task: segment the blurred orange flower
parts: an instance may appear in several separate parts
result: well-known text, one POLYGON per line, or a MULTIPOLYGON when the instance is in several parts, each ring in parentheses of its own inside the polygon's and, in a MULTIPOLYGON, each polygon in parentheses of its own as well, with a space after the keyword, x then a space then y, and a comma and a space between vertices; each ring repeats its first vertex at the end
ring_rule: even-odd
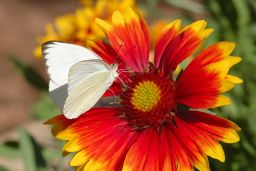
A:
POLYGON ((38 45, 34 51, 34 55, 39 58, 42 56, 41 51, 41 45, 45 42, 52 40, 54 40, 75 43, 75 44, 84 45, 87 39, 101 38, 105 36, 98 26, 96 25, 94 21, 96 17, 100 17, 107 21, 110 21, 112 13, 116 10, 123 11, 130 7, 135 7, 135 4, 134 0, 99 0, 94 2, 89 0, 81 0, 83 7, 76 10, 75 12, 61 16, 57 17, 53 24, 48 23, 46 26, 46 32, 45 36, 39 37, 37 39, 38 45))

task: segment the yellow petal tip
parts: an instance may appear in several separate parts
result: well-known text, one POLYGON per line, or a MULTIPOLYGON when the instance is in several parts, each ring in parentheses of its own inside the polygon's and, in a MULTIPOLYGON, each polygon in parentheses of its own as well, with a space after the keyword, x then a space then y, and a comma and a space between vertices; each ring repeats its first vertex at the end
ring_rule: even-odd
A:
POLYGON ((112 25, 109 23, 99 18, 96 18, 95 21, 98 26, 105 32, 108 32, 112 30, 112 25))
POLYGON ((225 134, 223 140, 222 141, 226 143, 235 143, 240 141, 240 138, 236 130, 232 129, 229 129, 225 134))
POLYGON ((225 56, 226 56, 230 55, 231 51, 232 53, 235 47, 235 43, 234 42, 224 41, 223 42, 219 42, 218 44, 218 48, 224 52, 225 56))
POLYGON ((216 107, 228 105, 232 103, 232 101, 230 100, 231 99, 225 96, 220 95, 217 99, 215 105, 214 104, 213 108, 216 107))
POLYGON ((124 26, 125 24, 124 18, 120 11, 118 11, 118 10, 114 12, 112 16, 112 23, 116 25, 120 25, 124 26))

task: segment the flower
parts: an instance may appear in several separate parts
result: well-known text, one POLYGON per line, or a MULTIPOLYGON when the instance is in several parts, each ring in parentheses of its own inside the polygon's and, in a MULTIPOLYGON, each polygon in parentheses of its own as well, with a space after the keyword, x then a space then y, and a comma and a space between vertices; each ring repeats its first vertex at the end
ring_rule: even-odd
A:
POLYGON ((85 45, 87 39, 103 38, 104 34, 96 24, 94 21, 96 17, 101 17, 108 21, 111 20, 111 14, 116 10, 124 11, 126 8, 135 6, 134 0, 99 0, 94 2, 86 0, 82 0, 81 2, 84 6, 78 9, 73 13, 57 17, 54 24, 46 24, 46 36, 37 38, 38 45, 34 51, 34 55, 37 57, 41 57, 42 55, 41 49, 41 45, 46 42, 51 40, 55 40, 73 43, 81 45, 85 45))
POLYGON ((59 139, 67 141, 63 148, 65 153, 76 152, 69 164, 76 167, 78 171, 112 170, 135 171, 191 171, 195 168, 202 171, 210 170, 207 155, 224 163, 225 157, 222 147, 219 142, 234 143, 240 141, 237 133, 240 129, 235 123, 217 116, 207 113, 201 109, 213 108, 229 104, 231 100, 221 94, 233 88, 235 84, 243 82, 239 78, 228 74, 229 69, 235 64, 239 62, 241 58, 230 55, 234 48, 234 43, 228 42, 220 42, 212 45, 198 53, 185 69, 177 71, 179 65, 196 51, 213 30, 206 28, 206 22, 202 20, 192 23, 181 30, 181 20, 176 20, 165 26, 156 39, 153 61, 149 61, 150 52, 149 32, 146 22, 129 8, 124 14, 118 11, 114 12, 111 23, 96 18, 96 22, 107 35, 109 42, 103 41, 97 41, 90 44, 90 48, 101 56, 104 61, 110 64, 117 61, 120 73, 119 78, 111 88, 120 99, 116 106, 98 107, 93 108, 76 119, 68 120, 62 114, 51 119, 47 123, 53 125, 53 134, 59 139))

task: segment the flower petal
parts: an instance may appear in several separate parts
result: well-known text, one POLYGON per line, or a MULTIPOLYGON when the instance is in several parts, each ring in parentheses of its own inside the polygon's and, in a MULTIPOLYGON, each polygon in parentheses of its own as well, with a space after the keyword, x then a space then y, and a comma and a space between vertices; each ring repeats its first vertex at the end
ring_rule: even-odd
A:
POLYGON ((213 30, 211 29, 205 29, 206 25, 206 22, 202 20, 195 22, 188 26, 184 28, 181 32, 177 34, 177 33, 179 26, 179 22, 173 23, 171 28, 169 32, 165 33, 166 28, 162 31, 164 35, 160 38, 166 39, 167 37, 167 42, 163 43, 158 44, 159 48, 157 48, 155 63, 163 71, 167 74, 168 74, 176 69, 177 65, 192 54, 196 50, 197 50, 200 45, 205 38, 208 37, 213 30), (160 51, 157 49, 161 49, 160 51))
POLYGON ((109 64, 111 64, 119 61, 116 60, 117 57, 117 54, 116 53, 110 44, 102 40, 90 41, 92 40, 87 40, 87 45, 96 53, 106 62, 109 64))
MULTIPOLYGON (((239 135, 236 133, 241 130, 236 124, 226 119, 220 118, 220 117, 209 114, 203 112, 195 111, 184 111, 182 112, 177 114, 177 118, 178 117, 184 121, 183 124, 187 125, 191 134, 196 134, 192 137, 196 137, 194 138, 200 140, 203 142, 206 137, 210 138, 216 141, 221 141, 227 143, 235 143, 239 141, 240 140, 239 135)), ((206 144, 205 141, 204 144, 206 144)))
POLYGON ((159 170, 166 171, 175 171, 177 170, 176 165, 177 162, 175 156, 176 156, 172 147, 174 142, 173 141, 169 141, 169 136, 168 138, 166 130, 167 131, 165 127, 163 127, 161 131, 161 133, 159 139, 159 158, 161 169, 159 170))
POLYGON ((233 43, 226 42, 222 42, 213 45, 207 48, 200 53, 188 66, 182 74, 176 85, 175 99, 177 103, 185 104, 193 108, 213 108, 219 106, 230 104, 230 100, 226 97, 220 95, 220 94, 229 90, 234 87, 234 85, 242 81, 238 78, 227 75, 230 68, 241 60, 239 57, 235 57, 229 56, 232 51, 234 47, 233 43))
POLYGON ((190 160, 190 158, 186 150, 186 146, 183 146, 179 141, 179 140, 174 133, 175 129, 176 128, 173 127, 169 128, 163 128, 162 131, 162 136, 166 139, 163 141, 167 141, 168 145, 168 147, 166 156, 167 156, 169 152, 170 161, 169 162, 167 157, 165 158, 168 163, 165 162, 163 169, 168 170, 167 166, 170 165, 173 171, 193 171, 193 166, 190 160), (167 164, 169 165, 166 165, 167 164))
POLYGON ((177 164, 177 171, 180 167, 184 167, 179 170, 192 170, 191 166, 193 166, 199 170, 204 171, 210 170, 207 155, 211 157, 219 160, 224 162, 225 156, 222 148, 218 141, 229 142, 238 142, 239 138, 236 132, 241 129, 236 125, 230 121, 205 113, 197 111, 184 111, 176 113, 173 117, 173 122, 176 124, 171 124, 169 128, 166 132, 170 140, 169 142, 170 146, 174 146, 176 149, 171 149, 175 155, 175 160, 177 164))
POLYGON ((128 171, 135 171, 133 170, 140 171, 145 171, 143 170, 152 171, 161 170, 159 169, 158 146, 158 139, 157 130, 153 129, 145 129, 139 136, 137 140, 131 147, 128 152, 124 161, 123 168, 123 170, 128 171))
POLYGON ((174 147, 178 146, 178 149, 176 153, 178 154, 177 161, 178 165, 177 166, 178 170, 193 170, 189 168, 193 166, 196 167, 198 170, 203 171, 208 171, 210 170, 208 160, 207 158, 201 149, 197 145, 195 140, 193 136, 190 136, 190 131, 186 128, 184 124, 180 122, 179 118, 178 118, 174 116, 173 120, 176 124, 176 126, 172 125, 171 130, 169 136, 172 140, 176 139, 179 145, 175 144, 177 145, 174 147))
MULTIPOLYGON (((136 132, 130 130, 125 121, 120 119, 121 118, 116 117, 117 109, 111 108, 94 108, 87 112, 86 115, 82 115, 78 118, 73 120, 73 122, 64 126, 66 127, 57 133, 56 137, 60 139, 68 140, 66 144, 64 145, 63 150, 69 152, 77 152, 69 164, 72 166, 80 167, 80 169, 89 170, 117 170, 121 167, 125 156, 128 150, 133 143, 136 139, 136 132)), ((56 125, 56 123, 50 122, 56 125)))
POLYGON ((112 19, 112 24, 106 22, 100 19, 96 19, 96 23, 101 27, 108 37, 114 49, 119 56, 122 61, 128 66, 135 71, 142 71, 148 66, 149 54, 149 35, 146 23, 142 18, 139 18, 137 14, 131 9, 127 9, 127 12, 123 15, 118 11, 114 12, 112 19))
POLYGON ((179 32, 181 24, 181 20, 176 20, 172 22, 164 27, 161 31, 160 35, 157 39, 155 48, 154 61, 154 65, 157 67, 159 67, 159 64, 163 54, 166 49, 168 45, 179 32))
POLYGON ((117 96, 121 93, 121 84, 118 82, 114 82, 108 89, 107 91, 106 89, 106 91, 103 96, 103 97, 114 96, 116 97, 117 96))
POLYGON ((55 136, 61 131, 66 128, 66 126, 71 124, 75 121, 74 120, 70 120, 64 117, 66 116, 63 115, 60 115, 56 116, 50 119, 43 124, 53 125, 52 132, 53 135, 55 136))

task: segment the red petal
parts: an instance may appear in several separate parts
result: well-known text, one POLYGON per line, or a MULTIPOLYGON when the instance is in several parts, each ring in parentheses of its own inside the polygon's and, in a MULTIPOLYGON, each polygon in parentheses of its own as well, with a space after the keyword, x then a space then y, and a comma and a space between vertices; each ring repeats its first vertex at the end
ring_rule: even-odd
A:
MULTIPOLYGON (((188 26, 182 31, 177 35, 172 35, 176 33, 174 30, 167 35, 168 39, 168 45, 165 43, 160 44, 159 46, 162 45, 164 49, 157 55, 161 55, 162 56, 157 56, 156 62, 159 63, 159 68, 167 74, 168 74, 176 69, 177 65, 180 63, 198 49, 198 48, 202 42, 212 31, 211 29, 204 29, 206 25, 206 21, 198 21, 188 26)), ((164 38, 166 37, 161 37, 164 38)))
POLYGON ((50 119, 43 124, 46 124, 53 125, 52 132, 53 135, 56 136, 56 134, 63 130, 64 129, 68 126, 72 124, 75 121, 73 120, 68 119, 63 115, 60 115, 56 116, 50 119))
POLYGON ((159 37, 157 39, 155 48, 154 61, 154 65, 157 67, 159 67, 160 61, 163 57, 162 56, 168 45, 173 39, 175 37, 176 37, 179 31, 181 22, 180 20, 176 20, 171 23, 165 26, 162 30, 159 37))
POLYGON ((170 130, 166 132, 169 138, 169 142, 173 148, 170 148, 170 150, 172 150, 175 155, 175 159, 177 170, 185 170, 192 171, 195 164, 199 162, 199 159, 202 159, 202 153, 200 150, 189 136, 189 132, 186 132, 186 130, 178 125, 178 124, 175 118, 174 119, 178 126, 176 128, 175 126, 171 126, 170 130))
POLYGON ((157 131, 153 129, 146 129, 140 134, 137 140, 131 147, 128 152, 124 161, 123 170, 132 171, 136 170, 137 171, 145 171, 143 170, 154 171, 159 170, 158 153, 158 142, 157 131))
POLYGON ((118 96, 121 92, 121 84, 116 82, 114 82, 104 94, 103 96, 105 97, 112 96, 118 96))
MULTIPOLYGON (((177 144, 176 139, 170 139, 171 137, 168 132, 170 131, 165 128, 164 126, 161 131, 159 142, 160 151, 159 152, 159 158, 161 169, 163 171, 177 171, 177 164, 179 160, 176 154, 175 150, 180 150, 176 144, 177 144)), ((192 170, 192 168, 188 160, 187 160, 187 164, 192 170)), ((186 157, 184 158, 187 159, 186 157)))
POLYGON ((196 132, 207 137, 207 136, 217 141, 221 141, 229 143, 239 142, 239 137, 237 133, 240 129, 237 125, 230 121, 213 115, 202 112, 196 111, 182 111, 184 112, 178 114, 176 115, 192 127, 190 128, 193 129, 197 129, 197 130, 193 132, 196 132))
POLYGON ((117 117, 117 109, 111 108, 95 108, 82 115, 78 118, 73 120, 71 124, 65 125, 65 128, 58 132, 57 137, 61 139, 68 140, 63 149, 68 152, 77 152, 73 158, 70 163, 71 166, 79 166, 83 167, 87 170, 121 170, 125 156, 128 150, 133 143, 136 139, 136 132, 131 131, 130 127, 128 127, 126 122, 117 117))
POLYGON ((88 41, 87 43, 90 48, 96 53, 106 62, 109 64, 111 64, 117 62, 118 62, 117 59, 118 55, 117 54, 110 44, 106 42, 105 42, 102 40, 98 40, 96 41, 88 41))
POLYGON ((234 48, 234 44, 225 42, 223 42, 211 46, 200 53, 188 66, 182 74, 176 85, 176 89, 175 98, 176 102, 187 105, 193 108, 210 108, 228 104, 231 102, 227 98, 220 96, 219 97, 220 93, 228 90, 233 87, 234 84, 231 82, 226 80, 227 73, 229 69, 239 58, 227 58, 230 54, 234 48))
POLYGON ((99 26, 105 31, 110 41, 113 48, 123 62, 128 66, 135 71, 141 71, 148 66, 149 50, 149 35, 147 27, 144 20, 138 17, 136 13, 129 8, 124 16, 119 12, 117 11, 113 14, 112 19, 113 25, 111 25, 102 20, 98 19, 96 21, 99 26))

